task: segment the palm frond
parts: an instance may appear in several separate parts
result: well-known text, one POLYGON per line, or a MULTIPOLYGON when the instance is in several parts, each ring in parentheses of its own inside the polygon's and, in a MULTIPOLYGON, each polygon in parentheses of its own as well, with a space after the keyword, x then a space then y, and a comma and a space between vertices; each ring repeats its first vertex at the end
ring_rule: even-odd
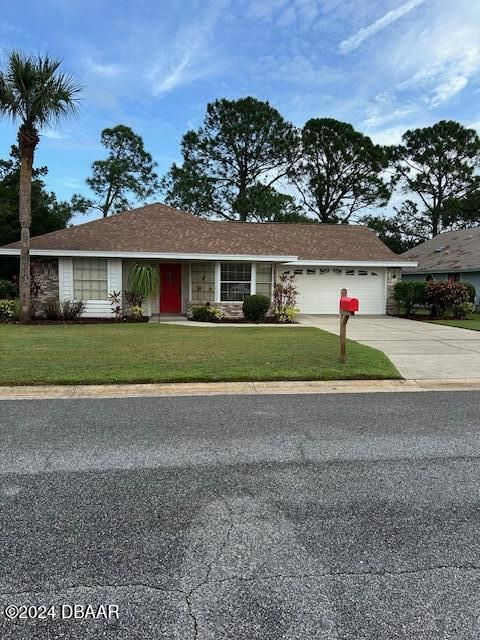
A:
POLYGON ((159 292, 160 286, 160 277, 159 268, 149 264, 135 263, 130 270, 128 281, 128 286, 129 290, 146 298, 153 297, 159 292))
POLYGON ((56 123, 63 118, 73 116, 78 112, 79 99, 82 87, 73 76, 58 71, 62 61, 52 58, 48 55, 35 57, 27 55, 20 51, 11 51, 5 69, 0 72, 0 113, 33 127, 42 128, 56 123))

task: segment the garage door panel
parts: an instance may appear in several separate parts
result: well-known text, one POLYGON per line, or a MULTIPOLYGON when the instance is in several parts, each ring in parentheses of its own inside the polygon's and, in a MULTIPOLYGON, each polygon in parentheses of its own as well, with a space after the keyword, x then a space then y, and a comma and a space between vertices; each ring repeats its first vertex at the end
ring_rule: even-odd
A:
POLYGON ((349 296, 356 297, 360 300, 360 314, 385 314, 385 269, 329 268, 300 267, 290 271, 290 274, 295 272, 296 285, 298 290, 297 305, 302 313, 334 314, 338 313, 338 301, 341 288, 347 288, 349 296))

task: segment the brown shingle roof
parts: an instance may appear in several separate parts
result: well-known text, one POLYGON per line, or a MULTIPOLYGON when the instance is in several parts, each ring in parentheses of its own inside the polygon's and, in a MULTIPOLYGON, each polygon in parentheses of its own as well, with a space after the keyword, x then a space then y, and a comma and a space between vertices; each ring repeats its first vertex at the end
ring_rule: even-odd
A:
POLYGON ((393 253, 368 227, 359 225, 319 224, 255 223, 220 222, 219 224, 240 233, 246 238, 256 238, 266 244, 273 244, 278 252, 297 255, 300 260, 312 260, 395 261, 405 261, 401 257, 393 253))
MULTIPOLYGON (((390 251, 368 227, 353 225, 258 223, 241 223, 205 220, 163 204, 152 204, 112 216, 32 238, 31 245, 32 250, 84 251, 152 253, 170 253, 269 256, 297 256, 301 259, 316 260, 401 261, 405 259, 390 251)), ((12 243, 8 248, 18 248, 20 243, 12 243)))
POLYGON ((467 229, 445 232, 404 253, 403 258, 414 260, 418 262, 418 266, 414 268, 405 269, 405 273, 453 272, 470 271, 480 270, 480 228, 467 229))

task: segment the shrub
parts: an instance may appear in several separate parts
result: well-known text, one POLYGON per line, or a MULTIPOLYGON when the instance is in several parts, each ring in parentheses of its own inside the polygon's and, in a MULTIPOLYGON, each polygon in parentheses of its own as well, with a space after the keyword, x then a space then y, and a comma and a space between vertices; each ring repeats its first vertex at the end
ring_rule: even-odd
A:
POLYGON ((112 308, 111 310, 115 317, 115 320, 119 321, 123 319, 124 315, 123 308, 122 309, 121 291, 113 291, 112 293, 108 294, 108 298, 110 302, 112 308))
POLYGON ((394 297, 400 309, 403 309, 406 315, 410 315, 415 305, 424 305, 426 301, 425 294, 426 283, 421 281, 413 281, 403 280, 396 283, 394 287, 394 297))
POLYGON ((0 299, 7 300, 5 299, 11 300, 15 299, 18 293, 16 285, 12 282, 4 279, 0 279, 0 299))
POLYGON ((215 307, 207 306, 194 306, 191 310, 191 320, 199 322, 218 322, 223 316, 221 310, 215 307))
POLYGON ((448 309, 454 309, 466 302, 468 302, 469 292, 464 283, 453 281, 432 281, 425 284, 425 295, 426 301, 434 317, 440 317, 445 315, 448 309))
POLYGON ((54 297, 51 297, 46 300, 44 304, 44 313, 45 317, 49 320, 62 320, 62 311, 60 303, 58 299, 54 297))
POLYGON ((475 304, 476 296, 477 295, 475 287, 471 283, 467 282, 463 282, 463 284, 467 287, 469 298, 469 302, 473 304, 475 304))
POLYGON ((129 316, 136 318, 140 318, 143 317, 143 310, 142 306, 145 300, 145 296, 142 295, 130 290, 124 290, 124 297, 126 304, 126 309, 124 309, 124 315, 129 316))
POLYGON ((455 306, 453 310, 453 314, 456 319, 464 319, 468 316, 474 313, 475 309, 475 305, 471 302, 465 302, 461 304, 456 306, 455 306))
POLYGON ((243 303, 242 309, 245 319, 251 322, 258 323, 262 321, 268 311, 270 304, 270 300, 267 296, 255 294, 256 295, 251 295, 246 298, 243 303))
POLYGON ((15 300, 0 299, 0 323, 14 322, 16 317, 16 304, 15 300))
POLYGON ((296 307, 297 289, 295 283, 295 275, 283 274, 275 284, 273 290, 273 299, 274 313, 277 321, 285 323, 291 323, 299 312, 299 311, 296 307))
POLYGON ((83 300, 77 301, 64 300, 61 304, 61 313, 64 321, 73 321, 79 319, 81 315, 84 311, 86 307, 86 303, 83 300))
POLYGON ((283 323, 294 323, 300 311, 297 307, 287 306, 280 309, 276 316, 277 321, 283 323))

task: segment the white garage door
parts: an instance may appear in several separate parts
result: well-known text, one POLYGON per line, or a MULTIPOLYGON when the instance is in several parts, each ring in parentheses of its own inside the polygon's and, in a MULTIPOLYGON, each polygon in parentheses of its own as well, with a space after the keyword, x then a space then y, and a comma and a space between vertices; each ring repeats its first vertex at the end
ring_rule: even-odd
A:
POLYGON ((358 298, 360 302, 359 314, 385 314, 385 269, 367 268, 313 267, 295 267, 288 272, 295 275, 298 292, 297 305, 301 313, 318 314, 337 314, 340 290, 346 287, 349 296, 358 298))

